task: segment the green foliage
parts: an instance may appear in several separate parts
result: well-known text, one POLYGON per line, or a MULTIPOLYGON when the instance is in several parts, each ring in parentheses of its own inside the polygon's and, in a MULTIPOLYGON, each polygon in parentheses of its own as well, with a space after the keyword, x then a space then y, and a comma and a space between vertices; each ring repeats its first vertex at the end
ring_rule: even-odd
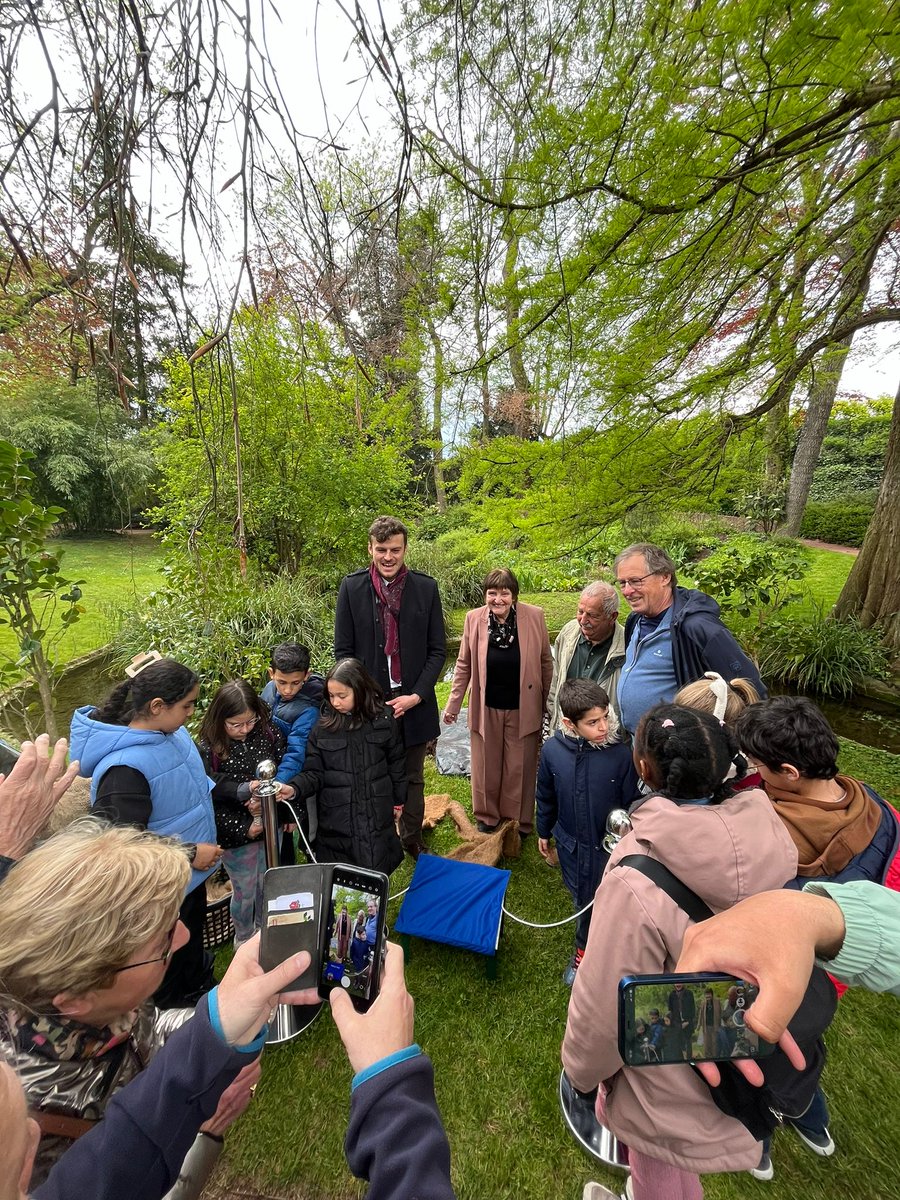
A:
POLYGON ((10 686, 31 673, 38 684, 47 730, 54 737, 56 730, 52 707, 52 689, 55 673, 51 651, 83 612, 81 585, 85 580, 71 580, 60 573, 62 553, 51 553, 47 548, 47 537, 62 515, 64 510, 37 505, 32 498, 34 476, 26 464, 31 455, 0 439, 0 625, 8 627, 17 639, 17 654, 0 659, 0 687, 10 686), (59 624, 53 633, 48 627, 57 611, 59 624))
POLYGON ((661 510, 655 507, 649 510, 642 505, 631 511, 622 523, 621 539, 617 552, 628 544, 641 541, 653 543, 665 548, 679 569, 685 568, 708 552, 716 549, 734 533, 731 527, 718 517, 708 514, 661 510))
POLYGON ((745 492, 742 498, 740 512, 756 524, 765 535, 773 533, 785 515, 787 495, 783 484, 773 485, 763 480, 758 488, 745 492))
POLYGON ((210 690, 226 679, 240 677, 260 688, 265 678, 272 646, 283 641, 299 641, 310 649, 314 668, 326 668, 332 658, 334 595, 328 595, 304 576, 257 576, 246 579, 218 564, 204 575, 183 565, 166 568, 168 584, 126 613, 114 645, 116 669, 121 672, 136 652, 154 648, 196 670, 210 690))
POLYGON ((361 559, 371 518, 382 511, 402 514, 409 505, 408 408, 401 396, 373 392, 348 355, 339 353, 325 329, 310 322, 300 325, 270 306, 261 312, 242 312, 233 331, 231 358, 208 354, 193 368, 183 359, 168 363, 170 422, 160 430, 157 455, 162 473, 160 517, 169 527, 169 545, 234 547, 238 496, 231 388, 233 384, 240 426, 244 509, 249 555, 269 570, 296 569, 319 573, 333 584, 361 559))
POLYGON ((8 381, 4 388, 4 402, 0 418, 0 435, 32 453, 35 475, 34 498, 40 505, 65 507, 67 520, 79 531, 108 530, 128 525, 155 501, 156 470, 146 433, 138 429, 119 401, 105 398, 97 388, 86 383, 73 386, 44 377, 21 382, 8 381))
MULTIPOLYGON (((883 471, 894 400, 888 397, 876 400, 839 400, 834 406, 810 490, 810 501, 826 504, 842 502, 854 505, 867 503, 872 511, 883 471)), ((844 539, 826 538, 831 541, 844 541, 844 539)), ((862 542, 846 542, 857 546, 862 542)), ((824 536, 820 534, 809 534, 815 537, 824 536)))
POLYGON ((800 530, 802 536, 839 545, 861 547, 874 512, 874 503, 851 502, 836 500, 829 502, 808 502, 800 530))
POLYGON ((713 595, 723 610, 746 617, 756 609, 760 620, 767 619, 790 603, 800 598, 802 591, 799 584, 809 568, 809 555, 798 543, 785 539, 771 540, 755 534, 738 535, 714 552, 694 568, 694 577, 697 587, 713 595))
POLYGON ((839 621, 828 615, 820 604, 811 612, 778 616, 760 629, 757 644, 760 669, 763 676, 782 680, 796 687, 800 692, 845 697, 852 692, 855 682, 862 676, 887 677, 888 655, 880 640, 878 628, 865 628, 854 618, 839 621))

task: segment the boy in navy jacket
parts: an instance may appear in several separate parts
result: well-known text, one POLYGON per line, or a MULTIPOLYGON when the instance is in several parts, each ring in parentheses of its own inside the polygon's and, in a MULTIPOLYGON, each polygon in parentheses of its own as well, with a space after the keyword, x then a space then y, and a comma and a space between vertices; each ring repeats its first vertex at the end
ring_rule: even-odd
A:
MULTIPOLYGON (((588 679, 571 679, 561 685, 558 698, 562 714, 561 728, 542 747, 536 788, 538 849, 547 862, 552 862, 551 840, 555 841, 563 880, 578 911, 591 902, 609 857, 603 846, 607 816, 615 808, 627 808, 638 795, 638 781, 629 745, 605 743, 611 733, 609 697, 602 687, 588 679)), ((562 978, 571 987, 586 945, 592 909, 588 908, 575 922, 575 950, 562 978)))

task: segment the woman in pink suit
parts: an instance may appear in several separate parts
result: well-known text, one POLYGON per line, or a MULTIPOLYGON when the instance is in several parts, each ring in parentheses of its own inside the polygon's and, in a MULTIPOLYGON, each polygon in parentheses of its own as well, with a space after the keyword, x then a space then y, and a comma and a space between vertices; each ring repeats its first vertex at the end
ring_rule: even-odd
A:
POLYGON ((456 721, 465 695, 469 690, 468 725, 471 732, 471 777, 474 813, 479 831, 490 832, 503 819, 517 820, 522 835, 532 832, 535 786, 543 718, 552 676, 552 658, 543 609, 518 602, 519 583, 511 570, 497 569, 489 573, 483 582, 485 605, 467 612, 451 692, 442 720, 449 725, 456 721))

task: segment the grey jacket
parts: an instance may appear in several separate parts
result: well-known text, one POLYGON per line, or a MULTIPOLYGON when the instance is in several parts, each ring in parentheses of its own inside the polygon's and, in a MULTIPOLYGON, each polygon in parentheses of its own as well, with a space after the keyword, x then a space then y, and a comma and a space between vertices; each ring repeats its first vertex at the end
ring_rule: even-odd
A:
MULTIPOLYGON (((146 1067, 172 1034, 195 1014, 192 1008, 159 1010, 147 1002, 139 1011, 130 1039, 98 1058, 67 1060, 51 1060, 34 1051, 17 1051, 4 1040, 1 1051, 19 1075, 30 1109, 43 1109, 90 1120, 101 1119, 108 1101, 146 1067)), ((185 1167, 166 1200, 186 1200, 199 1195, 221 1151, 220 1143, 199 1136, 185 1160, 185 1167)), ((72 1143, 68 1138, 42 1135, 31 1183, 33 1188, 45 1180, 50 1170, 72 1143)))
MULTIPOLYGON (((552 647, 553 675, 547 705, 549 715, 551 736, 560 728, 561 714, 558 703, 559 687, 565 680, 581 632, 577 620, 573 619, 562 627, 552 647)), ((617 694, 619 678, 625 657, 626 643, 624 626, 616 622, 612 641, 605 664, 598 682, 610 696, 611 703, 610 714, 616 718, 614 725, 618 726, 617 694)), ((609 742, 617 741, 618 737, 613 735, 613 722, 611 722, 609 742)))

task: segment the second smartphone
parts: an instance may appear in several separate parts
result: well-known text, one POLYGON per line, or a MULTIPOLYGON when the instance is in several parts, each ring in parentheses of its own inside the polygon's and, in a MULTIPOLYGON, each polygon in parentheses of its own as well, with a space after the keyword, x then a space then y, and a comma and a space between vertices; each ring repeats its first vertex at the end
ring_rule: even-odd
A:
POLYGON ((772 1052, 775 1046, 762 1040, 744 1021, 759 991, 748 981, 725 975, 708 973, 695 975, 671 974, 627 976, 619 984, 619 1050, 625 1064, 634 1067, 688 1062, 727 1061, 731 1059, 764 1057, 772 1052))

